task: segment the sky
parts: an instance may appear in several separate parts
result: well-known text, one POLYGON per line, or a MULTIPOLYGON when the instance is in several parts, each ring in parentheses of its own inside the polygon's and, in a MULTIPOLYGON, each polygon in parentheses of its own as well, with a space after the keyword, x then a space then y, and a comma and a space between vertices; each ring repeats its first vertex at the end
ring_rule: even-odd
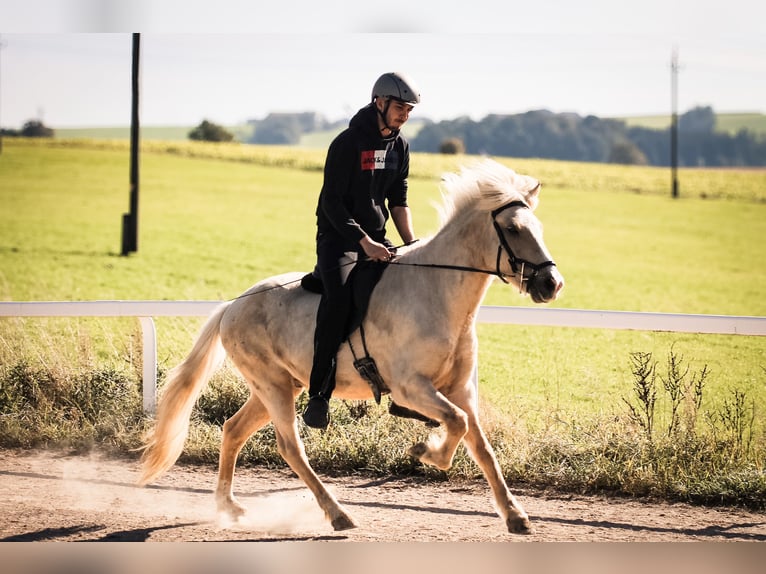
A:
POLYGON ((604 0, 513 2, 473 0, 460 13, 442 3, 389 1, 350 11, 341 0, 308 3, 285 0, 259 8, 255 2, 234 0, 200 3, 177 0, 134 0, 127 6, 112 0, 0 0, 0 126, 19 129, 29 119, 40 119, 50 127, 126 126, 130 121, 131 32, 141 32, 141 125, 197 125, 204 119, 230 126, 274 112, 317 111, 330 120, 345 119, 369 101, 371 88, 377 76, 388 71, 405 71, 421 89, 422 103, 413 114, 436 121, 466 116, 478 120, 491 113, 509 114, 538 109, 608 117, 671 114, 671 59, 674 48, 678 54, 678 109, 681 113, 696 106, 712 106, 716 112, 766 112, 766 2, 747 0, 648 0, 626 3, 604 0))

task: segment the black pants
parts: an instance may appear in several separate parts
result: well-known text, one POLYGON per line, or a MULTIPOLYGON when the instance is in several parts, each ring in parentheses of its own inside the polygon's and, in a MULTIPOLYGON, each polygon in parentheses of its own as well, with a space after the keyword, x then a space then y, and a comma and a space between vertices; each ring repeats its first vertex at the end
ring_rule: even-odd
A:
MULTIPOLYGON (((314 355, 309 384, 309 397, 319 396, 329 399, 335 387, 336 357, 339 347, 347 337, 353 310, 353 296, 350 281, 345 281, 355 265, 346 258, 346 253, 356 253, 357 260, 362 261, 366 256, 360 246, 355 250, 338 238, 327 234, 318 234, 317 239, 317 263, 314 273, 320 275, 323 285, 323 291, 317 312, 314 336, 314 355)), ((391 248, 394 247, 385 237, 380 240, 391 248)))
POLYGON ((317 263, 314 273, 320 275, 323 285, 323 291, 317 312, 314 339, 314 355, 309 384, 309 397, 319 396, 329 399, 335 387, 336 354, 347 333, 347 327, 352 308, 350 284, 343 281, 354 264, 344 264, 343 259, 349 248, 335 238, 320 234, 317 238, 317 263))

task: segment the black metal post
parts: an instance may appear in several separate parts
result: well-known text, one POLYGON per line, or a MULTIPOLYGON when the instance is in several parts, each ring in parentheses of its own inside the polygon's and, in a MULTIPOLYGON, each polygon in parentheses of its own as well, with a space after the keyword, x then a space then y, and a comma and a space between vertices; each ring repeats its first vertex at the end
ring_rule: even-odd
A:
MULTIPOLYGON (((0 99, 2 92, 1 69, 2 55, 2 51, 5 45, 1 36, 0 38, 0 99)), ((3 144, 2 122, 0 119, 0 154, 2 154, 3 144)))
POLYGON ((131 252, 137 252, 138 242, 139 165, 139 107, 140 77, 140 33, 133 33, 132 38, 132 95, 130 141, 130 190, 129 213, 123 215, 122 244, 122 255, 127 255, 131 252))
POLYGON ((679 198, 679 190, 677 174, 678 160, 678 126, 677 103, 677 79, 679 67, 678 62, 678 50, 675 46, 672 53, 671 68, 671 95, 672 99, 671 134, 671 162, 672 184, 672 198, 679 198))

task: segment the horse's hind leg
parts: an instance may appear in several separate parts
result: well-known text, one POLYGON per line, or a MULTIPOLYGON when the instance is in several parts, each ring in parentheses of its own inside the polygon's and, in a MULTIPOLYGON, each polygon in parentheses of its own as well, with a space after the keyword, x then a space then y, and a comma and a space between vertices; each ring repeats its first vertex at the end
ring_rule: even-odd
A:
POLYGON ((469 453, 480 467, 492 490, 497 509, 510 533, 529 534, 534 531, 530 523, 527 513, 509 490, 503 476, 494 452, 483 431, 478 420, 477 400, 473 384, 469 382, 462 392, 450 395, 450 399, 463 409, 468 417, 468 430, 463 440, 469 453))
POLYGON ((239 411, 224 423, 222 442, 219 461, 219 473, 216 494, 216 499, 218 511, 225 514, 232 520, 236 520, 245 513, 245 509, 236 500, 233 494, 233 478, 237 457, 242 447, 248 439, 252 435, 269 421, 269 415, 263 403, 255 394, 251 394, 246 402, 239 411))
POLYGON ((294 472, 302 479, 314 496, 334 530, 339 531, 357 527, 355 523, 342 507, 335 497, 329 492, 310 466, 306 457, 304 448, 297 431, 296 420, 289 429, 277 430, 277 442, 280 453, 294 472))

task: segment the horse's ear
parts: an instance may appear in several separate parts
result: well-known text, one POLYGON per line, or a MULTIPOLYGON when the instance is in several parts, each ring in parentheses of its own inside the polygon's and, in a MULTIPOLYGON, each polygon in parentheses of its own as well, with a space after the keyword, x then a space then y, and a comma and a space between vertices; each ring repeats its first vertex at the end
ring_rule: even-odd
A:
POLYGON ((526 202, 533 211, 536 208, 539 202, 538 194, 539 194, 541 187, 541 183, 537 180, 529 176, 521 176, 521 184, 519 189, 522 193, 526 202))

